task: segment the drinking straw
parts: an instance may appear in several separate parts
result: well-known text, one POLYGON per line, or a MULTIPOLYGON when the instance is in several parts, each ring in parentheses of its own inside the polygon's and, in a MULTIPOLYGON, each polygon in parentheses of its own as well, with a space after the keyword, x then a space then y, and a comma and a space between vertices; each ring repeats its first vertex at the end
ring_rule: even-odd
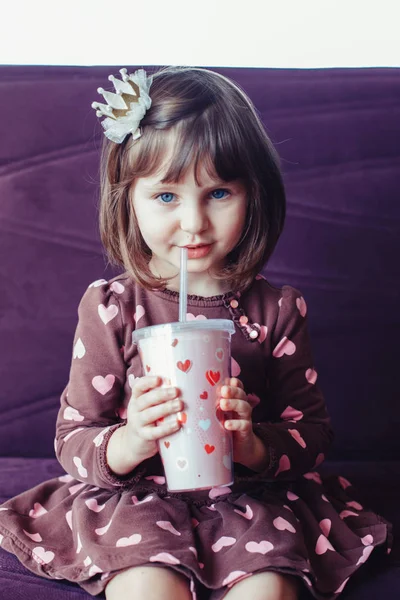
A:
POLYGON ((180 286, 179 309, 179 322, 186 322, 187 304, 187 248, 183 247, 180 254, 180 286))

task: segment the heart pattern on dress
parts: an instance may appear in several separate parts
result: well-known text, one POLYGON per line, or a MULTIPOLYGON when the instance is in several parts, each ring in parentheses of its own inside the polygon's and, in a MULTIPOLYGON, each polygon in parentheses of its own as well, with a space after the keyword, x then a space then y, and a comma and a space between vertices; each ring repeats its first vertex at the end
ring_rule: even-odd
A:
POLYGON ((179 559, 178 559, 169 553, 163 552, 162 552, 150 557, 149 560, 152 562, 160 562, 168 564, 175 565, 180 564, 180 563, 179 559))
POLYGON ((292 533, 296 533, 296 530, 292 524, 282 517, 279 516, 273 520, 273 524, 275 528, 281 531, 285 531, 286 530, 292 533))
POLYGON ((55 554, 51 551, 47 551, 42 547, 39 546, 32 549, 32 556, 37 563, 41 565, 48 564, 54 560, 55 556, 55 554))
POLYGON ((315 369, 308 368, 305 374, 305 376, 306 378, 309 383, 313 385, 316 383, 318 375, 315 369))
POLYGON ((291 436, 303 449, 306 448, 306 443, 302 437, 298 430, 292 429, 288 429, 287 431, 291 436))
POLYGON ((302 317, 305 317, 307 313, 307 305, 303 297, 298 297, 296 300, 296 305, 302 317))
POLYGON ((98 313, 102 321, 105 325, 107 324, 116 317, 119 312, 118 306, 114 305, 110 305, 106 307, 102 304, 101 303, 98 307, 98 313))
POLYGON ((236 543, 236 538, 231 537, 227 536, 223 536, 217 540, 211 547, 212 551, 216 553, 218 552, 225 547, 229 547, 236 543))
POLYGON ((285 336, 282 339, 275 348, 273 352, 273 356, 276 358, 280 358, 286 355, 290 356, 294 354, 296 350, 296 345, 285 336))
POLYGON ((119 282, 115 281, 110 285, 110 289, 114 292, 120 295, 121 294, 125 291, 125 289, 124 285, 119 282))
POLYGON ((253 553, 257 553, 265 555, 269 552, 274 548, 273 544, 268 541, 264 540, 260 541, 262 542, 249 541, 251 542, 246 543, 245 548, 248 552, 253 553))
POLYGON ((112 388, 114 384, 115 380, 115 375, 109 374, 104 377, 100 375, 96 376, 92 379, 92 386, 103 396, 107 394, 112 388))
POLYGON ((86 350, 81 338, 78 338, 73 350, 73 359, 81 359, 86 354, 86 350))
POLYGON ((334 549, 332 545, 326 537, 322 534, 318 537, 318 539, 315 548, 315 552, 317 555, 321 555, 325 554, 328 550, 330 551, 334 551, 334 549))
POLYGON ((145 315, 145 310, 143 306, 141 305, 137 305, 136 308, 136 310, 134 314, 134 320, 136 324, 138 323, 141 318, 145 315))
POLYGON ((139 534, 133 534, 129 537, 125 537, 118 539, 116 543, 116 547, 126 547, 139 544, 142 540, 142 536, 139 534))
POLYGON ((32 518, 37 518, 47 513, 48 511, 39 503, 34 503, 33 510, 32 508, 29 512, 29 516, 32 518))
POLYGON ((173 534, 177 536, 181 536, 181 533, 177 530, 175 528, 170 521, 157 521, 156 524, 158 527, 173 534))

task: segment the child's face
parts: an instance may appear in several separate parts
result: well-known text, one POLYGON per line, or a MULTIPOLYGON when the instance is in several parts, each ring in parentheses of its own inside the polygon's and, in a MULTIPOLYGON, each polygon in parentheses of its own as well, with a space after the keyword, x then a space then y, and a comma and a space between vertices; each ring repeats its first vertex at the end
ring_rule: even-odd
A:
POLYGON ((195 182, 193 164, 177 184, 161 184, 166 168, 156 174, 136 179, 132 189, 132 200, 138 223, 143 237, 153 254, 150 266, 153 272, 164 277, 172 277, 178 274, 180 263, 180 248, 189 245, 207 245, 201 250, 189 251, 188 258, 189 283, 195 279, 202 282, 206 285, 210 283, 210 274, 214 269, 223 265, 228 254, 235 248, 241 237, 245 225, 247 194, 243 184, 237 181, 228 184, 210 177, 203 166, 198 169, 199 187, 195 182))

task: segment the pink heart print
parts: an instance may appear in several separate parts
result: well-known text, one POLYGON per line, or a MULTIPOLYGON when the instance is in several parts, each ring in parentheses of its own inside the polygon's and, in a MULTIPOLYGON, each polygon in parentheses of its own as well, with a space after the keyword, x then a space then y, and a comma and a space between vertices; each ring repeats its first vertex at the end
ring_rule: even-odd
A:
POLYGON ((289 501, 295 501, 299 499, 299 496, 290 491, 287 492, 287 497, 289 501))
POLYGON ((116 317, 119 311, 117 306, 115 305, 109 305, 107 308, 103 305, 101 303, 98 307, 98 313, 100 317, 104 324, 106 324, 112 320, 116 317))
POLYGON ((55 554, 51 551, 47 551, 42 547, 35 547, 32 551, 32 556, 37 563, 42 565, 44 564, 48 564, 53 561, 54 557, 55 559, 55 554))
POLYGON ((153 475, 149 476, 146 476, 145 479, 151 481, 152 481, 158 485, 164 485, 166 481, 165 477, 161 476, 153 475))
POLYGON ((301 316, 304 317, 306 316, 307 312, 307 305, 303 297, 298 297, 296 300, 296 304, 301 316))
POLYGON ((100 505, 98 503, 96 499, 92 498, 89 499, 85 501, 85 503, 88 508, 92 511, 96 513, 98 513, 102 511, 105 508, 106 504, 100 505))
POLYGON ((245 548, 248 552, 253 553, 259 553, 264 555, 269 552, 274 548, 273 544, 268 541, 262 540, 264 541, 262 541, 258 543, 254 541, 253 541, 246 543, 245 548))
POLYGON ((343 519, 347 517, 352 516, 358 517, 359 515, 359 514, 349 510, 343 510, 339 515, 341 519, 343 519))
POLYGON ((170 554, 165 552, 162 552, 158 554, 150 557, 149 560, 152 562, 162 562, 168 564, 175 565, 180 563, 179 559, 170 554))
POLYGON ((314 472, 310 472, 303 475, 303 477, 309 480, 312 480, 321 485, 322 485, 322 482, 320 474, 318 472, 312 471, 314 472))
POLYGON ((135 324, 136 322, 137 324, 139 320, 144 316, 145 312, 145 310, 143 306, 141 305, 137 305, 136 307, 136 311, 134 315, 135 324))
POLYGON ((373 543, 373 536, 369 534, 367 534, 367 535, 362 538, 361 537, 361 542, 366 546, 374 544, 373 543))
POLYGON ((80 457, 75 457, 77 456, 73 457, 73 462, 75 465, 78 471, 78 474, 83 478, 87 478, 88 474, 87 470, 83 465, 80 457))
POLYGON ((68 492, 72 495, 78 492, 84 487, 87 485, 84 483, 78 483, 68 488, 68 492))
POLYGON ((210 490, 209 495, 210 498, 213 499, 217 498, 217 497, 231 493, 232 490, 228 487, 223 486, 225 487, 215 487, 210 490))
POLYGON ((302 419, 304 415, 303 412, 300 411, 290 406, 287 406, 287 407, 280 415, 283 420, 291 420, 298 421, 302 419))
POLYGON ((321 534, 318 538, 315 549, 316 554, 319 555, 325 554, 328 550, 330 551, 334 551, 334 549, 332 545, 329 541, 325 536, 321 534))
POLYGON ((233 583, 248 576, 249 574, 243 571, 233 571, 223 580, 222 585, 222 586, 226 586, 231 587, 233 583))
POLYGON ((313 385, 316 383, 318 375, 316 371, 315 370, 310 368, 306 371, 305 375, 308 382, 313 385))
POLYGON ((99 528, 95 529, 96 536, 97 535, 101 536, 107 533, 107 532, 112 523, 112 519, 111 519, 108 524, 101 528, 99 528))
POLYGON ((278 469, 275 474, 276 477, 279 473, 281 473, 290 470, 291 466, 289 458, 287 455, 282 455, 279 461, 278 469))
POLYGON ((201 314, 195 316, 191 313, 187 313, 186 318, 187 321, 200 320, 207 320, 207 317, 201 314))
POLYGON ((95 376, 92 380, 92 385, 98 392, 104 396, 111 390, 114 384, 115 380, 115 375, 109 374, 105 377, 100 376, 95 376))
POLYGON ((258 323, 254 323, 254 325, 259 327, 260 329, 260 334, 257 339, 257 340, 260 344, 264 342, 267 336, 268 332, 268 327, 264 325, 259 325, 258 323))
POLYGON ((250 506, 247 503, 246 507, 246 511, 244 513, 241 511, 237 509, 234 509, 234 512, 238 514, 248 520, 251 520, 253 517, 253 512, 250 506))
POLYGON ((316 458, 316 460, 314 468, 318 467, 321 463, 323 463, 325 459, 325 455, 323 453, 319 453, 316 458))
POLYGON ((38 533, 32 534, 23 529, 23 533, 28 537, 35 542, 42 542, 43 540, 40 534, 38 533))
POLYGON ((231 369, 232 377, 237 377, 239 376, 241 372, 241 368, 237 361, 232 357, 231 358, 231 369))
POLYGON ((29 512, 29 516, 32 518, 37 518, 47 513, 48 511, 39 503, 34 503, 33 510, 32 508, 29 512))
POLYGON ((285 336, 281 340, 276 347, 273 352, 273 356, 276 358, 280 358, 286 354, 286 355, 290 356, 294 354, 296 350, 296 345, 285 336))
POLYGON ((174 535, 178 536, 182 536, 180 532, 176 530, 170 521, 157 521, 156 524, 158 527, 166 531, 168 531, 174 535))
POLYGON ((292 437, 303 449, 306 448, 306 443, 302 437, 298 430, 292 429, 287 429, 288 432, 292 437))
POLYGON ((275 528, 281 531, 285 531, 286 530, 292 533, 296 533, 296 530, 291 523, 290 523, 285 519, 281 517, 278 517, 274 519, 273 524, 275 528))
POLYGON ((116 293, 118 294, 122 294, 125 290, 125 286, 118 282, 114 282, 110 285, 110 289, 116 293))
POLYGON ((211 549, 216 553, 218 552, 225 547, 227 547, 231 546, 236 543, 236 538, 225 536, 223 536, 216 541, 212 546, 211 549))
POLYGON ((84 416, 81 415, 78 410, 74 408, 71 406, 67 406, 64 411, 63 416, 64 420, 70 420, 79 422, 84 420, 84 416))
POLYGON ((363 550, 362 554, 357 563, 357 565, 359 565, 365 563, 370 555, 374 548, 373 546, 366 546, 363 550))
POLYGON ((139 534, 134 534, 129 537, 125 537, 118 539, 116 543, 116 547, 125 547, 139 544, 143 537, 139 534))
POLYGON ((344 588, 349 580, 349 576, 348 578, 346 578, 340 586, 334 593, 337 594, 341 593, 344 589, 344 588))
POLYGON ((331 520, 327 518, 322 520, 321 520, 319 524, 321 530, 325 536, 326 537, 328 537, 331 529, 331 520))
POLYGON ((345 489, 348 487, 350 487, 352 484, 345 478, 339 475, 338 480, 342 488, 345 489))

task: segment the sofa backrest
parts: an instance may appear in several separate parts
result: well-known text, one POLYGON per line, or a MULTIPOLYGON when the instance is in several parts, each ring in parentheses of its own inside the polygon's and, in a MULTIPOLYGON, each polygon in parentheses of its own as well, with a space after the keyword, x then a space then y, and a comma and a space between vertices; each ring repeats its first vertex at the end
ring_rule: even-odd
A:
MULTIPOLYGON (((288 197, 287 227, 265 273, 274 284, 288 283, 300 289, 307 300, 315 363, 336 431, 336 442, 331 457, 350 459, 390 459, 400 455, 398 374, 399 304, 399 211, 400 69, 335 69, 321 70, 227 69, 217 69, 237 81, 253 100, 280 155, 288 197)), ((68 379, 78 303, 89 282, 116 273, 108 268, 97 231, 98 170, 102 131, 90 103, 98 98, 97 86, 108 87, 108 74, 118 75, 118 67, 4 67, 0 67, 0 110, 2 126, 0 140, 0 245, 1 267, 0 320, 1 359, 0 374, 0 455, 27 456, 52 456, 55 419, 61 392, 68 379)))

